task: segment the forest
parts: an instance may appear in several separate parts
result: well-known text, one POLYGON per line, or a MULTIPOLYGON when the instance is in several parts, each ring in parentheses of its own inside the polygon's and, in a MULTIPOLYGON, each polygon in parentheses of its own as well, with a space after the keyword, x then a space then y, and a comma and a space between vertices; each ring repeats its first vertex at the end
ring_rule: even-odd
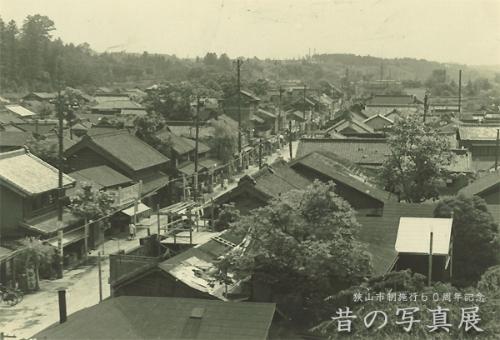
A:
MULTIPOLYGON (((134 86, 144 86, 163 81, 177 82, 182 81, 198 82, 215 89, 225 91, 217 85, 232 80, 235 73, 234 59, 225 54, 208 53, 203 57, 187 59, 165 54, 116 52, 108 53, 97 53, 86 42, 78 45, 65 42, 55 37, 56 25, 49 17, 38 14, 27 16, 21 24, 0 18, 0 80, 1 92, 52 91, 59 86, 68 86, 91 90, 98 86, 122 84, 134 84, 134 86)), ((256 57, 243 59, 242 80, 259 92, 258 80, 263 80, 279 82, 293 80, 303 81, 313 86, 322 81, 338 83, 348 77, 349 81, 384 79, 394 79, 402 81, 411 87, 421 85, 431 77, 436 69, 444 69, 447 82, 452 84, 457 82, 458 69, 463 69, 466 75, 464 82, 475 81, 481 77, 500 80, 500 73, 496 74, 487 68, 475 68, 470 66, 454 64, 444 64, 418 59, 407 58, 385 59, 368 56, 358 56, 351 54, 317 54, 299 59, 281 60, 260 59, 256 57)))

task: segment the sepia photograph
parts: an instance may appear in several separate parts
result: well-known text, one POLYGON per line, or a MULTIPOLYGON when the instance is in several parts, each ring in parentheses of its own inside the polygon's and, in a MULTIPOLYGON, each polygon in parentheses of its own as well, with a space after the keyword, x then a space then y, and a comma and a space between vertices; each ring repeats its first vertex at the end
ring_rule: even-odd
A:
POLYGON ((425 339, 500 339, 500 0, 0 0, 0 340, 109 340, 162 339, 246 340, 425 339))

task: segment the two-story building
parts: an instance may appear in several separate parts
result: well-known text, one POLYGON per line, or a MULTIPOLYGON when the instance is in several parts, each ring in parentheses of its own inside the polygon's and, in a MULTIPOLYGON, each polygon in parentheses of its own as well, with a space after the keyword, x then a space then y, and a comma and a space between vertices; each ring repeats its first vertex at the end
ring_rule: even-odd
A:
POLYGON ((73 171, 77 171, 93 167, 105 165, 131 179, 137 183, 141 182, 142 186, 141 195, 151 194, 147 199, 148 204, 155 204, 160 203, 168 199, 166 186, 168 185, 169 178, 167 174, 169 159, 158 151, 124 129, 115 131, 105 131, 101 134, 84 135, 79 142, 68 148, 65 152, 68 167, 73 171))

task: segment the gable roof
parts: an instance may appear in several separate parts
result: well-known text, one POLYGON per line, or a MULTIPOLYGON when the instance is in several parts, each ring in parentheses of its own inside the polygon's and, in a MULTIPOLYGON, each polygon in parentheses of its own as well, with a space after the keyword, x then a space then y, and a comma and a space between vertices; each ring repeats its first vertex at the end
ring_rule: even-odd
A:
POLYGON ((383 216, 357 216, 356 218, 362 227, 357 235, 358 240, 365 244, 369 253, 371 254, 371 260, 375 274, 379 275, 387 273, 391 268, 395 262, 397 255, 395 248, 399 223, 401 217, 433 217, 436 204, 420 204, 393 202, 386 202, 383 211, 383 216))
POLYGON ((136 137, 122 130, 116 132, 99 134, 90 136, 88 135, 84 136, 81 141, 66 150, 65 154, 69 156, 82 149, 88 147, 96 147, 105 156, 110 156, 120 162, 131 170, 136 171, 167 163, 169 159, 155 149, 136 137))
MULTIPOLYGON (((160 138, 165 138, 170 140, 173 149, 178 155, 183 155, 195 150, 195 146, 196 142, 194 140, 181 136, 179 136, 167 130, 162 130, 155 135, 160 138)), ((211 149, 207 145, 201 142, 198 142, 198 153, 204 153, 209 151, 211 149)))
POLYGON ((303 138, 299 140, 296 157, 300 158, 301 157, 316 151, 320 152, 324 151, 333 153, 353 163, 365 165, 381 165, 390 153, 389 147, 385 139, 379 138, 346 138, 342 139, 326 138, 303 138))
POLYGON ((19 105, 6 105, 5 108, 9 111, 19 116, 23 117, 32 116, 36 115, 37 114, 19 105))
POLYGON ((267 339, 276 306, 272 303, 241 302, 241 303, 201 299, 162 297, 121 296, 106 300, 96 305, 77 312, 69 316, 66 322, 59 324, 54 324, 34 336, 40 339, 138 339, 179 339, 183 338, 198 339, 267 339))
MULTIPOLYGON (((20 193, 28 196, 43 193, 58 188, 58 170, 35 156, 26 152, 27 151, 22 149, 4 153, 0 153, 0 182, 20 193)), ((74 185, 75 180, 67 175, 63 174, 63 187, 74 185)))
POLYGON ((484 192, 494 188, 495 187, 500 185, 500 170, 497 170, 485 175, 480 177, 468 185, 463 188, 458 192, 467 196, 480 195, 484 192))
POLYGON ((111 168, 105 165, 100 165, 102 166, 97 166, 88 168, 70 173, 69 175, 73 178, 80 182, 92 182, 97 184, 101 188, 106 188, 128 183, 133 182, 133 180, 125 176, 111 168))
POLYGON ((256 173, 250 176, 245 176, 240 179, 240 183, 250 180, 256 189, 270 198, 277 198, 282 194, 292 190, 302 190, 309 186, 312 182, 307 179, 291 168, 289 166, 285 161, 279 160, 274 163, 264 167, 256 173))
POLYGON ((385 116, 380 114, 377 114, 370 117, 363 121, 365 124, 373 120, 378 118, 383 120, 390 124, 392 124, 394 123, 393 120, 390 119, 385 116))
POLYGON ((452 225, 453 219, 449 218, 433 218, 411 217, 401 217, 399 224, 395 248, 398 253, 430 254, 430 233, 433 232, 432 249, 433 254, 440 255, 449 255, 452 225))
POLYGON ((326 132, 335 131, 341 133, 345 130, 347 129, 351 129, 358 133, 374 133, 374 129, 370 126, 352 117, 353 118, 347 119, 343 119, 327 129, 326 132))
POLYGON ((364 178, 354 174, 353 171, 326 155, 326 153, 313 152, 301 158, 297 159, 292 162, 292 168, 297 164, 301 165, 318 172, 337 182, 339 182, 379 201, 384 202, 387 200, 394 200, 392 194, 376 187, 376 186, 367 183, 364 178))

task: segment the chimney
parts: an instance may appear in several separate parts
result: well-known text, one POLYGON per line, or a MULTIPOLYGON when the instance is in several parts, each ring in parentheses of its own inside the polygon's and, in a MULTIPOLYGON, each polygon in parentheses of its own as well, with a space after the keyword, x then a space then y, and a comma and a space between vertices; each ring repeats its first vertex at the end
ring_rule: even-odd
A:
POLYGON ((58 290, 59 306, 60 324, 66 322, 67 318, 66 298, 66 290, 58 290))

